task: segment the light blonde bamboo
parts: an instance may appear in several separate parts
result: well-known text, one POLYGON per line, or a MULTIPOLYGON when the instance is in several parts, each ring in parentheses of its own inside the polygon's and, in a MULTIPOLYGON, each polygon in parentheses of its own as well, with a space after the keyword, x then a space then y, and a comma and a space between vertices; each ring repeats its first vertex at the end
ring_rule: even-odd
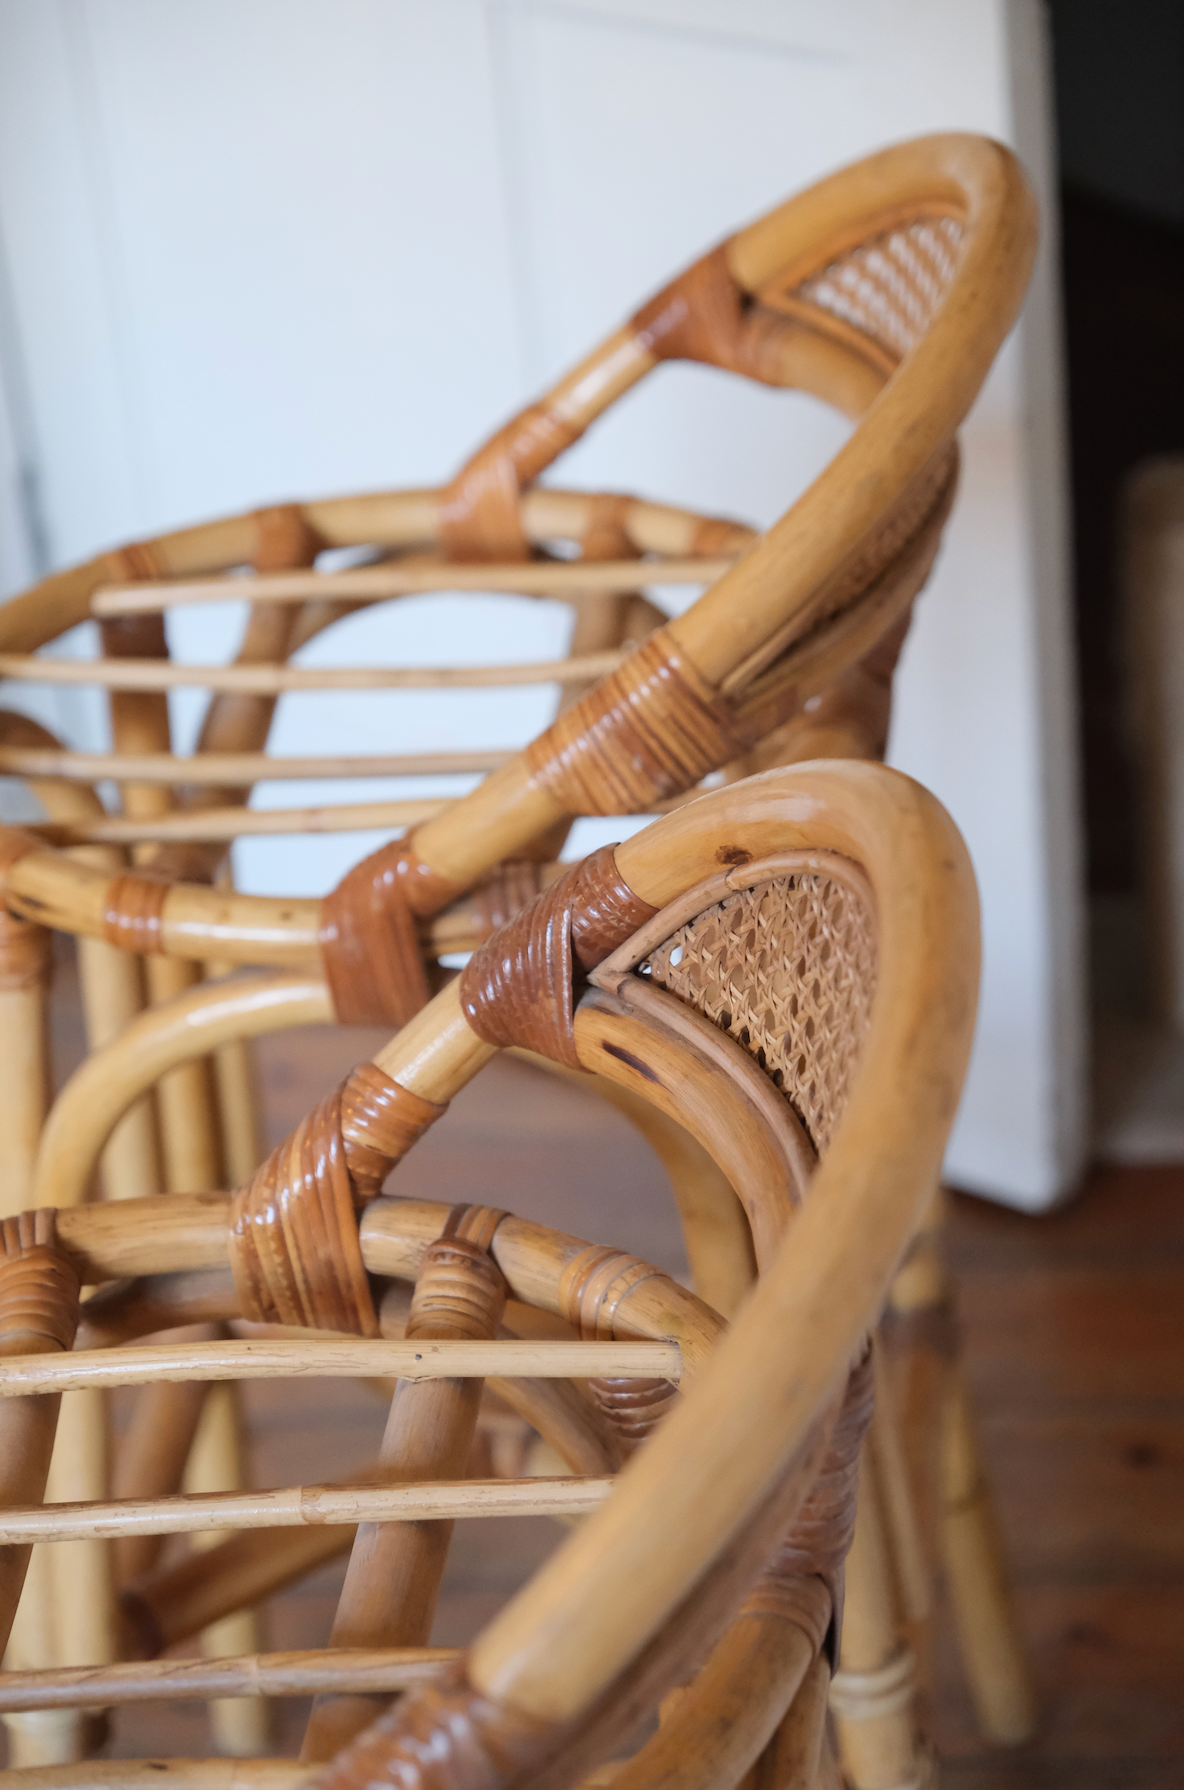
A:
MULTIPOLYGON (((156 1080, 156 1098, 160 1120, 166 1192, 203 1192, 218 1186, 223 1178, 214 1090, 212 1062, 208 1056, 187 1054, 185 1059, 156 1080)), ((202 974, 197 964, 178 958, 156 955, 145 957, 144 966, 151 1009, 145 1023, 151 1027, 161 1006, 174 1003, 199 987, 202 974)))
MULTIPOLYGON (((239 1387, 232 1382, 210 1387, 185 1470, 184 1490, 187 1495, 238 1491, 248 1483, 245 1467, 245 1442, 239 1387)), ((274 1739, 270 1708, 256 1696, 230 1695, 213 1698, 208 1712, 212 1733, 219 1751, 233 1756, 266 1757, 272 1752, 274 1739)), ((201 1649, 210 1658, 258 1655, 261 1638, 258 1611, 246 1605, 202 1632, 201 1649)), ((218 1541, 217 1531, 193 1535, 190 1546, 201 1552, 218 1541)))
POLYGON ((42 1127, 51 1101, 48 1024, 47 987, 41 985, 0 990, 0 1180, 0 1217, 16 1215, 30 1204, 42 1127))
POLYGON ((295 1340, 230 1340, 207 1343, 168 1342, 74 1352, 56 1357, 13 1356, 0 1365, 0 1400, 78 1389, 148 1384, 156 1380, 197 1381, 266 1379, 296 1375, 307 1377, 395 1377, 411 1381, 427 1381, 443 1377, 530 1376, 541 1378, 680 1378, 683 1360, 677 1343, 646 1340, 611 1341, 495 1340, 490 1342, 373 1340, 341 1336, 295 1340))
MULTIPOLYGON (((399 1485, 317 1486, 124 1502, 66 1502, 10 1508, 0 1512, 0 1546, 19 1546, 41 1540, 63 1545, 140 1534, 190 1534, 226 1528, 261 1529, 330 1523, 402 1523, 500 1517, 585 1515, 601 1506, 611 1494, 613 1480, 565 1477, 556 1479, 485 1480, 399 1485)), ((109 1654, 114 1625, 103 1635, 103 1650, 109 1654)))
MULTIPOLYGON (((195 787, 235 786, 263 781, 386 778, 434 775, 485 774, 506 762, 513 754, 504 750, 424 752, 390 755, 358 755, 280 756, 261 751, 178 754, 168 753, 125 754, 71 751, 61 748, 25 748, 0 745, 0 773, 29 779, 48 777, 91 783, 101 781, 135 781, 195 787)), ((51 811, 50 819, 63 821, 99 818, 103 811, 97 802, 93 811, 73 816, 51 811)))
MULTIPOLYGON (((597 1093, 625 1115, 655 1152, 669 1176, 678 1209, 695 1291, 712 1309, 731 1319, 756 1276, 750 1227, 729 1179, 701 1143, 663 1110, 627 1086, 599 1075, 592 1085, 597 1093)), ((523 1053, 531 1062, 587 1087, 587 1072, 572 1071, 542 1058, 523 1053)))
POLYGON ((362 1692, 395 1692, 431 1681, 460 1654, 458 1648, 423 1648, 395 1649, 319 1649, 207 1659, 175 1659, 91 1668, 70 1668, 0 1674, 0 1714, 47 1708, 69 1708, 84 1703, 112 1706, 143 1702, 248 1697, 306 1696, 327 1687, 362 1692))
POLYGON ((848 1558, 840 1664, 831 1686, 830 1705, 835 1720, 841 1763, 852 1790, 894 1790, 898 1786, 925 1781, 926 1759, 920 1738, 915 1700, 915 1664, 911 1650, 901 1636, 895 1603, 892 1564, 875 1475, 862 1474, 854 1538, 848 1558))
MULTIPOLYGON (((75 660, 0 652, 0 677, 58 686, 93 686, 124 694, 157 694, 180 688, 199 688, 207 691, 269 696, 291 691, 512 688, 554 683, 588 683, 616 669, 624 658, 623 652, 615 651, 559 660, 486 666, 400 667, 306 667, 283 664, 224 665, 176 663, 151 659, 105 659, 75 660)), ((168 748, 145 744, 140 750, 149 752, 168 748)), ((119 749, 130 752, 137 749, 131 743, 119 749)))
MULTIPOLYGON (((152 1786, 168 1786, 168 1790, 298 1790, 311 1782, 315 1772, 291 1759, 253 1760, 214 1758, 153 1759, 149 1762, 91 1759, 82 1764, 63 1763, 12 1771, 4 1775, 13 1790, 148 1790, 152 1786)), ((43 1715, 29 1715, 21 1721, 45 1720, 43 1715)))
POLYGON ((179 605, 220 603, 239 598, 255 603, 295 603, 314 599, 374 602, 407 595, 444 591, 492 592, 560 599, 629 593, 649 585, 710 585, 735 563, 732 556, 724 558, 607 561, 470 567, 462 565, 423 567, 378 566, 333 572, 288 572, 236 576, 231 586, 223 578, 99 587, 92 599, 91 612, 98 617, 157 613, 179 605))
MULTIPOLYGON (((298 977, 262 976, 215 984, 200 984, 164 1009, 151 1010, 129 1025, 114 1043, 84 1062, 58 1098, 44 1131, 37 1167, 35 1204, 74 1205, 83 1197, 93 1164, 121 1114, 176 1064, 189 1062, 199 1050, 208 1051, 229 1040, 294 1025, 331 1021, 332 1009, 327 990, 321 981, 298 977)), ((204 1187, 178 1187, 177 1191, 202 1192, 204 1187)))
MULTIPOLYGON (((139 1499, 177 1493, 181 1488, 187 1459, 197 1432, 210 1384, 161 1380, 147 1383, 139 1391, 112 1462, 111 1490, 114 1500, 139 1499)), ((158 1559, 164 1541, 157 1536, 122 1537, 113 1547, 116 1581, 121 1585, 149 1571, 158 1559)), ((177 1341, 208 1340, 214 1332, 208 1327, 192 1327, 174 1336, 177 1341)))
POLYGON ((1030 1738, 1036 1725, 1037 1707, 1033 1682, 1017 1622, 1012 1592, 993 1504, 983 1467, 972 1407, 962 1376, 952 1375, 942 1430, 942 1551, 961 1653, 980 1726, 987 1737, 1000 1745, 1018 1745, 1030 1738))

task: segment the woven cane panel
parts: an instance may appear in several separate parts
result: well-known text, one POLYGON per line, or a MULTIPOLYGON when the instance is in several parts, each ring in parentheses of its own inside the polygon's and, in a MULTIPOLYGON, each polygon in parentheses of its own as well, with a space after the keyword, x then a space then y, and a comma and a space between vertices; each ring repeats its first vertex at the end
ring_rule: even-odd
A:
POLYGON ((903 357, 923 335, 954 277, 963 233, 957 221, 947 218, 921 221, 894 230, 856 249, 801 285, 795 295, 841 319, 874 339, 896 357, 903 357))
POLYGON ((876 980, 877 953, 873 912, 863 898, 844 883, 821 873, 784 876, 732 895, 692 919, 638 966, 638 972, 690 1005, 744 1046, 788 1098, 820 1153, 824 1151, 843 1112, 854 1067, 867 1031, 876 980))

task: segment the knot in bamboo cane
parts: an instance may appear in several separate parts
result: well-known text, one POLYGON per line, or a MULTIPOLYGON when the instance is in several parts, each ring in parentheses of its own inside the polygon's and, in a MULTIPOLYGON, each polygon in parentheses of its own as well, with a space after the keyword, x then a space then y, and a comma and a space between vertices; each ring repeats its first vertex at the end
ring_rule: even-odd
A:
POLYGON ((572 1067, 579 1067, 574 1034, 575 975, 589 972, 657 911, 630 891, 616 867, 615 848, 609 846, 571 868, 476 950, 462 972, 460 986, 462 1008, 470 1026, 484 1041, 500 1048, 515 1045, 536 1051, 572 1067))
POLYGON ((79 1276, 73 1263, 56 1242, 56 1210, 46 1206, 5 1220, 0 1226, 0 1350, 6 1353, 42 1352, 46 1341, 63 1351, 72 1349, 79 1318, 79 1276))
POLYGON ((820 1649, 829 1640, 832 1662, 837 1662, 842 1609, 844 1564, 854 1535, 861 1450, 874 1407, 874 1366, 870 1343, 849 1376, 843 1400, 819 1473, 780 1545, 744 1606, 751 1612, 770 1611, 798 1624, 820 1649), (827 1594, 820 1603, 816 1587, 823 1586, 827 1594))
POLYGON ((171 888, 170 877, 160 872, 128 872, 113 879, 104 894, 103 936, 107 942, 125 951, 140 954, 155 954, 163 951, 162 922, 164 904, 171 888))
POLYGON ((369 1790, 375 1786, 399 1786, 401 1790, 500 1790, 521 1779, 550 1753, 560 1732, 559 1724, 535 1719, 478 1693, 469 1682, 463 1659, 437 1681, 401 1699, 338 1755, 317 1782, 321 1790, 369 1790))
POLYGON ((384 846, 352 868, 321 905, 320 941, 323 965, 339 1024, 382 1024, 400 1030, 428 1001, 431 993, 419 943, 415 918, 433 914, 461 891, 420 859, 409 837, 384 846))
POLYGON ((0 992, 47 987, 49 981, 52 956, 52 933, 50 929, 21 918, 0 907, 0 992))
POLYGON ((230 1232, 231 1265, 245 1315, 260 1321, 302 1325, 376 1337, 380 1333, 359 1244, 356 1209, 378 1193, 388 1171, 445 1109, 400 1086, 371 1063, 353 1072, 336 1092, 316 1107, 271 1155, 232 1202, 230 1232))

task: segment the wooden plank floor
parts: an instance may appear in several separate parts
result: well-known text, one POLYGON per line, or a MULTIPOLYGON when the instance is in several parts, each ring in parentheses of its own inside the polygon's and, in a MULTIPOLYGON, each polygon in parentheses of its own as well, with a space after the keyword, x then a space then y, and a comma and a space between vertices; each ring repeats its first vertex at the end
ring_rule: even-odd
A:
MULTIPOLYGON (((1016 1754, 992 1753, 978 1737, 962 1686, 947 1613, 938 1611, 936 1737, 949 1790, 1160 1790, 1184 1785, 1184 1170, 1144 1169, 1095 1172, 1076 1204, 1034 1221, 964 1197, 954 1199, 948 1246, 959 1284, 965 1351, 1043 1703, 1040 1737, 1016 1754)), ((664 1174, 621 1117, 581 1089, 510 1061, 497 1061, 466 1091, 391 1182, 393 1192, 501 1205, 597 1241, 614 1242, 680 1273, 685 1268, 664 1174)), ((274 1484, 342 1475, 375 1451, 383 1420, 381 1404, 361 1386, 248 1387, 256 1482, 274 1484)), ((550 1521, 458 1524, 435 1639, 449 1643, 467 1640, 561 1536, 550 1521)), ((277 1138, 351 1065, 370 1053, 379 1036, 320 1029, 268 1041, 262 1051, 269 1129, 277 1138)), ((116 1753, 208 1751, 208 1734, 200 1707, 177 1704, 118 1715, 109 1748, 116 1753)), ((280 1648, 324 1643, 341 1571, 329 1567, 269 1608, 266 1643, 280 1648)), ((276 1747, 296 1749, 305 1706, 283 1704, 276 1747)), ((65 1026, 64 1058, 76 1054, 65 1026)))

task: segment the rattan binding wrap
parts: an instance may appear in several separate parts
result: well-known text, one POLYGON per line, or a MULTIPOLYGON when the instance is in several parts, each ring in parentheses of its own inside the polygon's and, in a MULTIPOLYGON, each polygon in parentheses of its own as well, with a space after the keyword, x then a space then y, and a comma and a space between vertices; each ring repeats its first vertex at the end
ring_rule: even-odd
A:
POLYGON ((609 845, 573 866, 475 951, 461 974, 461 1005, 470 1028, 486 1042, 500 1048, 518 1045, 578 1069, 580 1065, 573 1034, 576 976, 590 972, 657 910, 630 891, 617 870, 614 848, 609 845))
POLYGON ((399 1030, 429 1001, 430 990, 416 931, 416 916, 434 913, 461 891, 434 872, 418 856, 409 838, 384 846, 352 868, 322 903, 320 937, 323 966, 339 1024, 383 1024, 399 1030))
POLYGON ((46 987, 49 983, 52 963, 52 929, 21 918, 0 907, 0 992, 46 987))
POLYGON ((728 896, 687 923, 637 967, 640 973, 689 1004, 743 1045, 788 1098, 820 1153, 825 1150, 845 1106, 853 1069, 869 1025, 876 980, 876 926, 871 901, 855 881, 813 872, 774 878, 728 896))
POLYGON ((43 1208, 6 1219, 0 1225, 0 1341, 7 1353, 21 1348, 23 1338, 48 1340, 65 1352, 72 1348, 79 1320, 79 1275, 73 1262, 57 1244, 55 1209, 43 1208))
POLYGON ((335 1093, 319 1104, 275 1150, 233 1201, 230 1228, 231 1263, 244 1314, 253 1319, 377 1336, 378 1326, 358 1240, 356 1209, 377 1195, 389 1170, 445 1110, 402 1087, 369 1062, 353 1072, 335 1093))

